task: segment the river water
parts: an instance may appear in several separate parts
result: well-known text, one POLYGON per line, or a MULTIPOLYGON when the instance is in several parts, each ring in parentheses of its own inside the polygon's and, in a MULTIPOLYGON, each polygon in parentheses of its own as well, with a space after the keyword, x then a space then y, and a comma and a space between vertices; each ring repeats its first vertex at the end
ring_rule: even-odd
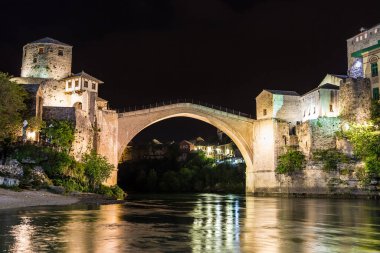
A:
POLYGON ((191 195, 150 195, 130 196, 126 204, 106 205, 76 205, 60 207, 40 207, 6 210, 0 211, 0 252, 141 252, 292 252, 380 252, 380 201, 361 200, 262 198, 236 195, 195 194, 191 195))

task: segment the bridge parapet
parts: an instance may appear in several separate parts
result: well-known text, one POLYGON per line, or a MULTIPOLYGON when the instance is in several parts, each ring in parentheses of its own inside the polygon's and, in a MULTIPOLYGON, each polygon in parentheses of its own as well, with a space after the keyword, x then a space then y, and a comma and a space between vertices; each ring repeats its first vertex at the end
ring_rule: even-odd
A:
POLYGON ((125 108, 122 110, 118 110, 118 113, 121 114, 131 112, 144 110, 173 105, 183 104, 187 104, 203 106, 203 107, 208 108, 214 109, 219 111, 234 115, 236 115, 247 118, 253 119, 252 115, 250 114, 244 113, 237 110, 215 105, 197 100, 191 99, 175 99, 177 100, 164 101, 146 105, 136 106, 132 106, 125 108))

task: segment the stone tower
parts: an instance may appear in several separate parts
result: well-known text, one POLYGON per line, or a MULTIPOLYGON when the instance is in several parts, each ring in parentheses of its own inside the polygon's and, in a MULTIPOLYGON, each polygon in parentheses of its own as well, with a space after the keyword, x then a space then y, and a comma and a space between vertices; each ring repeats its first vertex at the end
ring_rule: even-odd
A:
POLYGON ((351 122, 355 122, 361 124, 366 122, 370 119, 371 111, 371 81, 367 78, 349 78, 341 82, 339 93, 339 102, 340 114, 341 120, 351 122))
POLYGON ((23 47, 23 58, 21 72, 21 77, 28 77, 41 78, 54 79, 58 80, 66 77, 71 74, 72 56, 72 46, 66 44, 47 37, 42 39, 29 43, 23 47))

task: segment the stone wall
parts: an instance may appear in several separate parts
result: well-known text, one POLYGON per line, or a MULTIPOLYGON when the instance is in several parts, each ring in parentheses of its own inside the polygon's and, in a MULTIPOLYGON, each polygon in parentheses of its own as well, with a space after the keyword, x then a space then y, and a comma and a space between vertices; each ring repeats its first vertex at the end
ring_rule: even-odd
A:
POLYGON ((275 157, 275 142, 274 138, 276 129, 275 125, 277 120, 270 119, 265 120, 257 120, 254 125, 253 138, 253 174, 252 183, 255 191, 268 187, 272 188, 272 186, 276 185, 276 181, 274 169, 275 169, 277 162, 277 157, 275 157))
POLYGON ((76 117, 75 114, 75 108, 71 107, 56 107, 44 106, 43 109, 43 115, 42 117, 44 121, 49 121, 54 119, 57 120, 68 120, 74 122, 76 117))
POLYGON ((301 120, 300 103, 300 97, 298 96, 294 96, 277 94, 273 94, 273 118, 280 119, 285 121, 287 122, 291 122, 295 126, 296 122, 301 120))
POLYGON ((265 119, 269 119, 273 117, 273 94, 269 92, 264 90, 256 97, 256 117, 258 120, 265 119), (266 110, 266 115, 264 115, 264 110, 266 110))
POLYGON ((296 131, 299 143, 299 147, 302 152, 307 156, 305 157, 310 157, 311 153, 314 151, 322 149, 331 149, 336 148, 336 133, 340 128, 340 122, 339 118, 329 117, 324 117, 318 119, 306 121, 299 125, 297 125, 296 131))
POLYGON ((115 169, 111 176, 107 181, 107 184, 112 185, 117 184, 117 176, 118 154, 118 115, 115 111, 107 110, 97 110, 97 139, 96 141, 97 153, 107 158, 109 162, 115 166, 115 169))
POLYGON ((359 123, 364 123, 370 119, 371 97, 371 84, 369 79, 357 78, 359 79, 349 78, 344 82, 342 82, 340 86, 339 97, 340 116, 343 121, 349 121, 359 123))
POLYGON ((94 136, 95 130, 88 115, 85 111, 79 109, 75 109, 75 139, 72 144, 71 153, 75 158, 77 160, 81 160, 83 155, 90 152, 94 149, 94 136))
POLYGON ((360 174, 359 171, 363 170, 363 164, 359 163, 347 164, 339 164, 337 171, 327 172, 323 170, 323 165, 319 163, 308 162, 306 168, 300 172, 289 175, 281 174, 283 175, 276 175, 278 183, 277 189, 279 193, 325 194, 353 194, 363 192, 365 190, 360 181, 358 175, 360 174))
POLYGON ((75 158, 77 160, 81 160, 83 154, 90 152, 94 147, 94 127, 89 116, 85 111, 71 107, 43 107, 43 120, 48 122, 51 120, 67 120, 73 122, 75 129, 74 136, 75 134, 75 139, 72 145, 71 153, 75 158))
POLYGON ((72 47, 70 46, 52 44, 36 43, 32 43, 24 46, 23 51, 23 57, 21 73, 21 77, 51 78, 59 80, 71 74, 72 54, 72 47), (61 57, 58 53, 59 50, 63 50, 63 54, 61 57), (44 53, 39 53, 40 48, 44 49, 44 53))
POLYGON ((272 118, 284 120, 293 124, 300 120, 301 120, 301 116, 299 108, 300 106, 300 96, 295 96, 279 94, 273 94, 265 90, 257 96, 256 101, 256 114, 258 120, 264 119, 268 119, 272 118), (266 115, 264 115, 264 110, 266 110, 266 115))

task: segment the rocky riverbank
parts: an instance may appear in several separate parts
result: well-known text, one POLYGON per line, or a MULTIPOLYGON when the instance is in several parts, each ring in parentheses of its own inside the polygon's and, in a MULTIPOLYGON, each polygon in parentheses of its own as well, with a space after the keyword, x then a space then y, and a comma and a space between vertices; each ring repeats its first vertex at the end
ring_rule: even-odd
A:
POLYGON ((55 194, 47 191, 48 190, 42 190, 36 191, 30 190, 14 191, 0 188, 0 209, 6 209, 26 207, 33 206, 37 206, 68 205, 77 203, 90 204, 107 204, 122 203, 125 201, 111 199, 104 196, 98 194, 86 193, 80 193, 68 195, 55 194))

